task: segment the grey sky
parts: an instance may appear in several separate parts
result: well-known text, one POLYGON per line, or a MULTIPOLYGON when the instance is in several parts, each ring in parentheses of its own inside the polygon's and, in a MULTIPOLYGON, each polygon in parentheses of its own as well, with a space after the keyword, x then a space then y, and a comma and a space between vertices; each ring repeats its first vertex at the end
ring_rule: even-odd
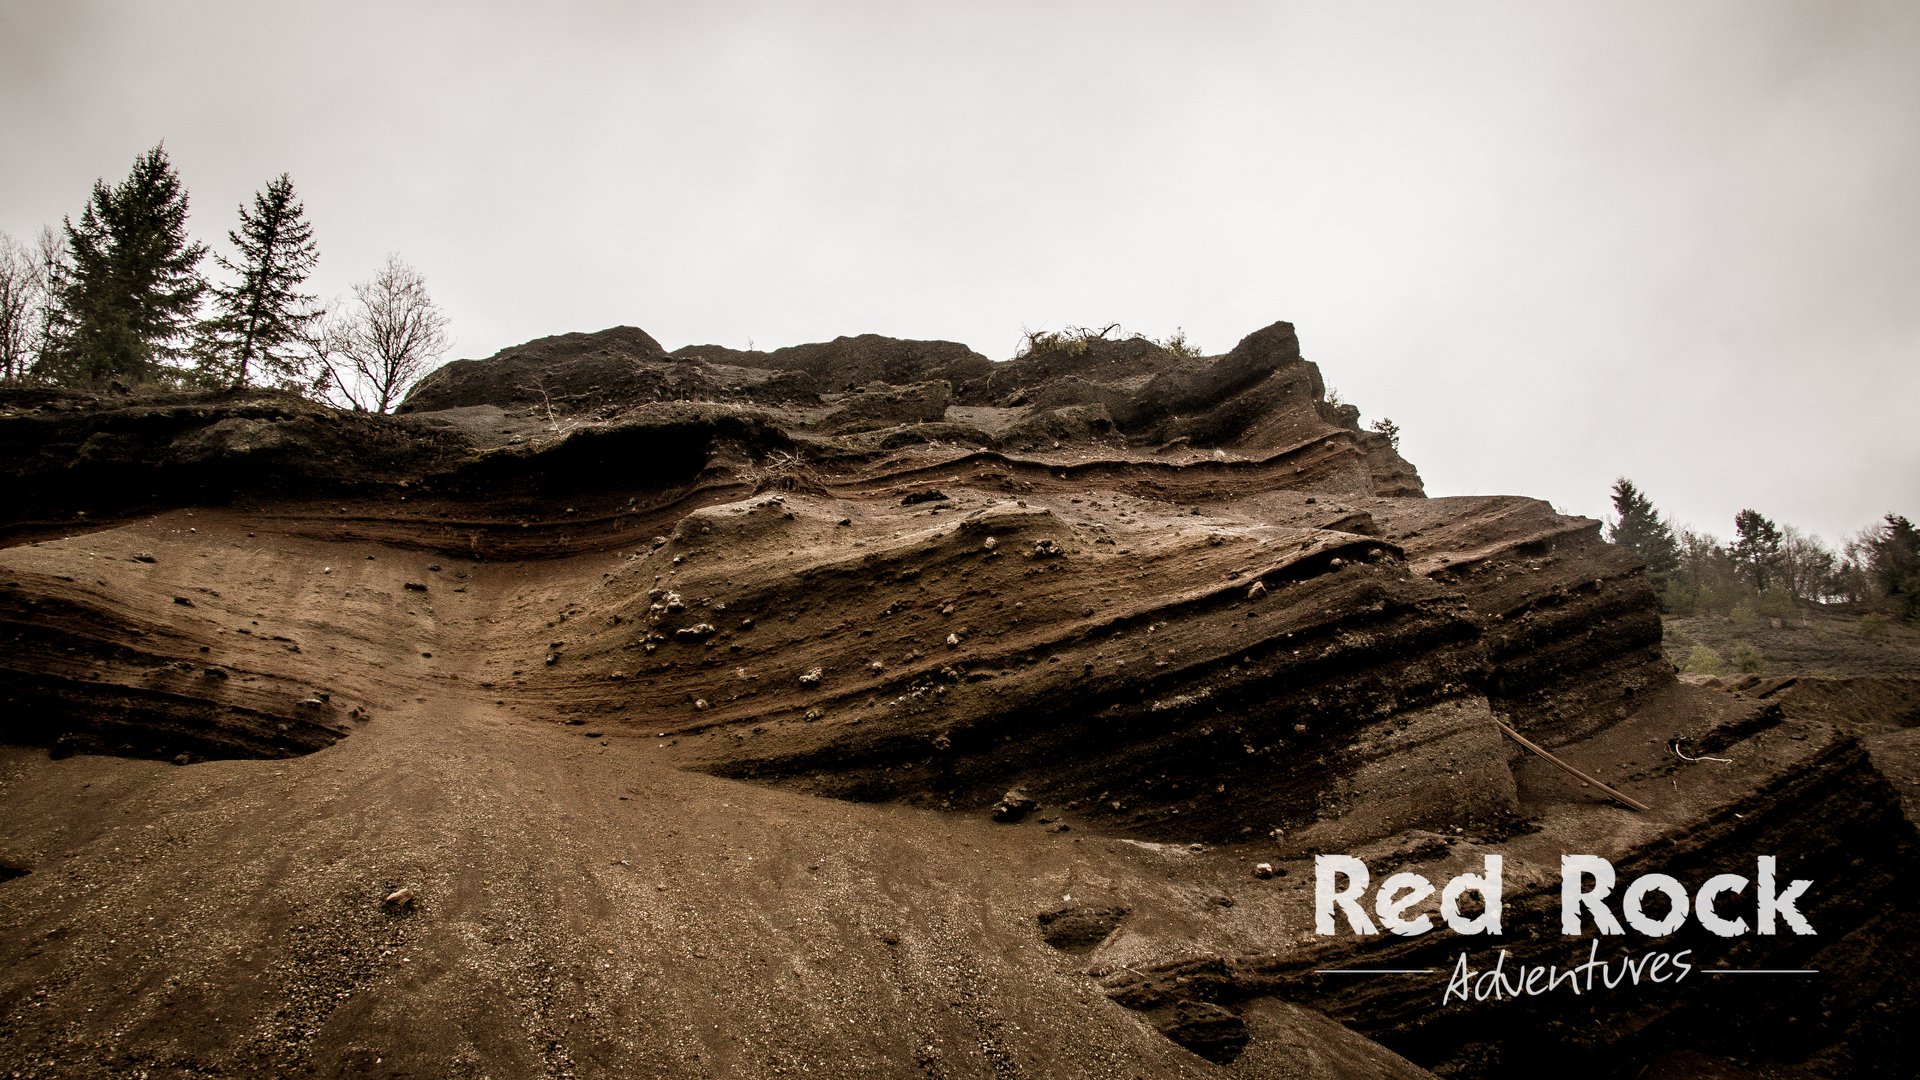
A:
POLYGON ((193 197, 195 233, 221 247, 238 205, 279 171, 291 172, 323 248, 317 291, 339 293, 393 250, 422 270, 453 323, 457 356, 480 356, 539 335, 633 323, 665 343, 771 347, 862 332, 957 339, 996 359, 1012 354, 1023 329, 1118 322, 1159 337, 1179 326, 1210 352, 1277 318, 1296 322, 1307 354, 1367 417, 1392 416, 1432 493, 1524 493, 1600 517, 1613 476, 1629 474, 1681 523, 1725 535, 1742 506, 1836 539, 1889 511, 1920 512, 1920 3, 1791 3, 1050 3, 102 4, 0 1, 0 228, 21 238, 80 209, 95 178, 121 179, 137 154, 162 138, 193 197))

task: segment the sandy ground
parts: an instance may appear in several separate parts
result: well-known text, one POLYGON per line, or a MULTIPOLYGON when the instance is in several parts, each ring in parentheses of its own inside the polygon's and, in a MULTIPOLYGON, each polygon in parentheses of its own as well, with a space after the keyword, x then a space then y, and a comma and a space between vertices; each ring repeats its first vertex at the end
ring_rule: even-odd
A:
MULTIPOLYGON (((30 871, 0 886, 0 1067, 20 1076, 246 1075, 513 1076, 1009 1076, 1406 1075, 1414 1070, 1321 1017, 1272 1001, 1249 1010, 1253 1047, 1225 1071, 1174 1045, 1100 992, 1082 959, 1043 944, 1035 916, 1073 902, 1125 898, 1138 928, 1268 919, 1261 932, 1295 933, 1277 882, 1255 882, 1239 852, 1191 852, 906 808, 821 800, 669 768, 655 733, 574 725, 478 685, 502 640, 501 613, 572 574, 598 579, 604 557, 541 568, 444 566, 419 551, 298 539, 234 514, 202 511, 0 552, 7 575, 98 571, 91 587, 136 614, 175 614, 209 650, 198 662, 294 675, 370 715, 336 745, 304 757, 172 764, 87 755, 51 761, 43 749, 6 749, 0 759, 0 861, 30 871), (1222 908, 1215 897, 1261 890, 1274 899, 1222 908), (164 612, 176 593, 199 597, 191 613, 164 612), (382 904, 405 888, 411 907, 382 904)), ((1125 963, 1125 931, 1099 959, 1125 963)))

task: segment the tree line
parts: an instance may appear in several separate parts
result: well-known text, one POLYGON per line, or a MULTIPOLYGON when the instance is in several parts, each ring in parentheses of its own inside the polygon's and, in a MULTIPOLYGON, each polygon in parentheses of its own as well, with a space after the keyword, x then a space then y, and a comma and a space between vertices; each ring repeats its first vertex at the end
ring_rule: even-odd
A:
POLYGON ((1742 509, 1733 519, 1734 539, 1730 542, 1685 528, 1678 530, 1630 480, 1621 476, 1611 489, 1615 520, 1608 529, 1608 540, 1634 551, 1644 562, 1665 612, 1682 615, 1710 613, 1729 615, 1743 608, 1752 613, 1784 618, 1810 605, 1848 605, 1865 611, 1890 613, 1909 620, 1920 619, 1920 530, 1906 517, 1894 513, 1846 538, 1837 551, 1791 526, 1782 527, 1754 509, 1742 509))
POLYGON ((410 385, 439 362, 449 348, 448 321, 433 301, 419 272, 395 255, 343 297, 324 307, 304 289, 320 258, 313 230, 288 174, 280 174, 238 209, 238 227, 226 233, 231 252, 215 253, 188 234, 189 196, 161 143, 138 157, 125 180, 113 186, 99 179, 80 213, 24 242, 0 232, 0 381, 91 389, 148 386, 236 389, 249 386, 282 389, 357 410, 387 412, 396 406, 410 385))

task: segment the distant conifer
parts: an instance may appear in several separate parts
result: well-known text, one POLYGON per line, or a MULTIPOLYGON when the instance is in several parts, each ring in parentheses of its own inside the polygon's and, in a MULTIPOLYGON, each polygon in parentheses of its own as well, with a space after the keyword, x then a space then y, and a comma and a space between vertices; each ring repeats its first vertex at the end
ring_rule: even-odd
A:
POLYGON ((1744 509, 1735 516, 1736 538, 1728 551, 1738 574, 1755 589, 1763 593, 1776 582, 1783 537, 1776 524, 1753 509, 1744 509))
POLYGON ((284 173, 255 195, 251 206, 240 206, 240 230, 227 233, 238 257, 234 261, 218 255, 216 260, 235 280, 213 286, 215 314, 204 327, 207 339, 203 370, 210 381, 239 386, 256 379, 283 384, 302 384, 302 359, 309 328, 320 313, 313 306, 316 297, 299 291, 318 261, 318 251, 302 205, 295 198, 292 180, 284 173))
POLYGON ((117 377, 140 383, 181 373, 176 363, 188 354, 189 336, 206 285, 196 269, 207 249, 187 237, 188 197, 161 144, 137 158, 127 179, 113 189, 98 180, 78 222, 64 220, 68 258, 57 287, 57 302, 44 375, 64 385, 94 385, 117 377))
POLYGON ((1661 517, 1648 497, 1625 477, 1619 477, 1613 487, 1612 498, 1616 519, 1609 531, 1608 540, 1631 550, 1642 559, 1656 588, 1660 588, 1679 566, 1680 558, 1679 547, 1671 526, 1661 517))

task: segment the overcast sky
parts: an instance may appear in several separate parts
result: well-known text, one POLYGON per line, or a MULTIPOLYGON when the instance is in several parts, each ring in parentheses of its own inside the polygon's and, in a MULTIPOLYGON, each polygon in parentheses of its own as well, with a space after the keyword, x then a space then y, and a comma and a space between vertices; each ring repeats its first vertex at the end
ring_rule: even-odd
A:
POLYGON ((223 250, 239 204, 281 171, 291 173, 323 250, 316 291, 339 294, 393 251, 420 269, 452 322, 456 357, 477 357, 540 335, 632 323, 665 343, 771 347, 865 332, 962 341, 994 359, 1012 355, 1024 329, 1114 322, 1159 337, 1179 327, 1211 353, 1280 318, 1296 323, 1306 353, 1365 418, 1393 417, 1432 494, 1520 493, 1598 518, 1615 475, 1629 475, 1679 522, 1725 536, 1743 506, 1835 540, 1891 511, 1920 514, 1920 2, 1260 3, 911 3, 100 3, 0 1, 0 229, 21 238, 80 210, 95 179, 120 180, 139 153, 162 139, 192 196, 194 233, 223 250))

